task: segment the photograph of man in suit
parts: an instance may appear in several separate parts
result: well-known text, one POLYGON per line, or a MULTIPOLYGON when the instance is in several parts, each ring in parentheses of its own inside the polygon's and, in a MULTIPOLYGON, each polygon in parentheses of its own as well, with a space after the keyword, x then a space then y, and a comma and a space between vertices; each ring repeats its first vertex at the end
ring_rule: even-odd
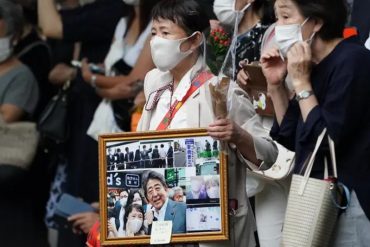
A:
POLYGON ((149 234, 150 234, 151 225, 153 221, 172 221, 172 233, 184 233, 186 230, 186 204, 182 202, 176 202, 172 200, 168 197, 168 188, 163 175, 160 174, 154 171, 150 171, 146 177, 143 182, 143 187, 145 195, 148 201, 148 203, 152 205, 152 210, 148 209, 145 215, 148 224, 149 234))
POLYGON ((126 164, 126 169, 132 169, 133 167, 132 168, 133 164, 134 156, 133 152, 131 152, 129 151, 129 147, 126 147, 125 150, 126 152, 124 156, 124 160, 126 164))
POLYGON ((172 168, 173 166, 173 159, 174 155, 173 146, 172 148, 171 144, 169 144, 169 148, 167 152, 167 161, 168 167, 172 168))
POLYGON ((146 145, 143 145, 143 148, 141 152, 141 161, 144 165, 141 167, 147 168, 151 168, 151 162, 149 154, 150 153, 152 152, 152 148, 146 149, 146 145))
POLYGON ((158 145, 155 145, 155 146, 152 152, 152 165, 154 168, 158 168, 160 167, 159 163, 160 165, 160 159, 159 159, 160 157, 159 152, 158 145))

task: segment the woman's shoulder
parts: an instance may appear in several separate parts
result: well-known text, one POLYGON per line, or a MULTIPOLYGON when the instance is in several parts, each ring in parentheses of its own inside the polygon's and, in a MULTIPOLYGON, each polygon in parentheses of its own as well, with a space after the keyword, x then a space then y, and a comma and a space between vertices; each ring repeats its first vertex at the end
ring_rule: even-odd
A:
MULTIPOLYGON (((335 59, 338 62, 343 62, 347 64, 349 66, 353 66, 358 67, 358 62, 359 63, 365 63, 370 61, 370 51, 366 49, 366 47, 360 43, 359 42, 356 37, 352 37, 354 38, 349 38, 342 41, 339 45, 339 49, 338 49, 336 54, 335 59)), ((366 66, 359 66, 359 67, 366 68, 366 66)))
POLYGON ((20 63, 16 65, 3 76, 11 78, 11 80, 20 81, 36 81, 32 72, 25 64, 21 63, 20 63))
POLYGON ((156 68, 155 68, 147 72, 147 73, 144 80, 144 91, 145 93, 154 91, 169 82, 169 78, 170 78, 169 72, 163 72, 156 68))
POLYGON ((117 24, 115 29, 114 38, 116 39, 123 38, 124 33, 126 32, 128 17, 122 17, 117 24))

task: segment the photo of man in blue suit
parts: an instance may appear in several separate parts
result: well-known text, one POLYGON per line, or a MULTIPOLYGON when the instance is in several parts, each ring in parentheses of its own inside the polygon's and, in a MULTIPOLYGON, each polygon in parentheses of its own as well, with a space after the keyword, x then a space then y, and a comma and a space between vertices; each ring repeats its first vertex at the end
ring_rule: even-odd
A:
POLYGON ((143 182, 143 187, 146 197, 148 201, 152 206, 151 210, 147 210, 145 217, 147 221, 148 225, 149 233, 150 234, 151 225, 153 221, 172 221, 172 233, 185 233, 186 229, 186 204, 182 202, 176 202, 172 200, 168 197, 168 187, 163 176, 155 171, 150 171, 146 177, 143 182))

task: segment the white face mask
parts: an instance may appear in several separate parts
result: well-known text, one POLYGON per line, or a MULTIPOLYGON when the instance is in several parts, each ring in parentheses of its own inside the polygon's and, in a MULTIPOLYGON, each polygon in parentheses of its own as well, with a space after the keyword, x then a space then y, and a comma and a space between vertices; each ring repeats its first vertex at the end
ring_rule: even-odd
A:
POLYGON ((143 223, 143 220, 136 218, 134 219, 132 219, 127 221, 127 225, 126 228, 131 231, 131 232, 135 234, 139 232, 142 227, 143 223))
POLYGON ((3 62, 11 56, 12 52, 11 38, 9 37, 3 37, 5 38, 0 38, 0 63, 3 62))
MULTIPOLYGON (((277 25, 275 28, 275 41, 279 49, 280 53, 282 57, 286 58, 289 50, 296 42, 300 42, 303 41, 302 30, 303 25, 310 19, 308 18, 301 24, 277 25)), ((312 40, 315 33, 313 33, 310 38, 309 40, 312 40)))
POLYGON ((207 193, 208 197, 212 199, 217 198, 219 198, 219 187, 217 186, 211 186, 208 190, 207 188, 207 193))
POLYGON ((140 0, 123 0, 124 3, 128 5, 135 6, 141 5, 140 4, 140 0))
POLYGON ((195 180, 193 181, 192 181, 191 185, 192 191, 197 192, 199 192, 201 188, 201 182, 196 180, 195 180))
POLYGON ((121 198, 120 201, 121 206, 124 207, 126 206, 127 202, 127 198, 121 198))
POLYGON ((167 39, 157 36, 153 37, 151 41, 150 40, 151 52, 152 58, 154 63, 158 69, 164 72, 172 69, 178 65, 182 60, 194 51, 190 50, 183 52, 180 49, 181 44, 186 40, 194 35, 195 33, 190 36, 182 39, 174 40, 167 39))
POLYGON ((248 3, 241 11, 235 10, 235 0, 215 0, 213 6, 214 12, 218 19, 222 24, 226 26, 232 27, 235 25, 235 21, 238 25, 239 24, 244 15, 245 11, 251 6, 251 3, 248 3))

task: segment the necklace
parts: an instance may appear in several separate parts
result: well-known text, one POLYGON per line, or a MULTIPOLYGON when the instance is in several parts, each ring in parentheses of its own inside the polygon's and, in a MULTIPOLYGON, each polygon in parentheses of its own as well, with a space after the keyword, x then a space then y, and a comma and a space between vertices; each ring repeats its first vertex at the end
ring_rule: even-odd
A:
POLYGON ((172 121, 173 117, 173 113, 176 106, 176 104, 172 104, 172 100, 174 91, 174 80, 172 80, 172 82, 170 84, 170 89, 169 87, 170 93, 170 97, 169 110, 168 127, 169 127, 172 121))

